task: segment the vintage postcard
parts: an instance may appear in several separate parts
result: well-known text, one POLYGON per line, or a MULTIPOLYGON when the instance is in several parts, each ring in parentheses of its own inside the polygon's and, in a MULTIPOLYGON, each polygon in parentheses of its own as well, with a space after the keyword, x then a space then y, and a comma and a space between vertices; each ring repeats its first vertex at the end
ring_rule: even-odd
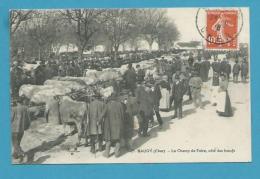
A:
POLYGON ((56 9, 50 10, 30 9, 10 9, 10 34, 11 118, 12 164, 77 164, 100 163, 172 163, 195 162, 251 162, 250 58, 250 29, 249 8, 239 7, 205 7, 201 8, 168 8, 106 9, 56 9))

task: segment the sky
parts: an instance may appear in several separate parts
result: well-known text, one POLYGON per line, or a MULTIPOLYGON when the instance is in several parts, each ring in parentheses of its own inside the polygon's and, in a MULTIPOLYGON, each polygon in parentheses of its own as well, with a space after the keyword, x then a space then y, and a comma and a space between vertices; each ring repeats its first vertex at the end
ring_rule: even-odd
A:
MULTIPOLYGON (((203 39, 198 32, 196 28, 196 24, 195 22, 196 18, 197 8, 168 8, 167 11, 167 15, 172 19, 173 19, 178 28, 180 32, 180 37, 179 41, 185 41, 185 42, 194 40, 198 41, 202 41, 203 39)), ((249 42, 249 9, 245 8, 241 8, 241 9, 243 16, 243 23, 244 21, 243 27, 240 34, 239 35, 239 42, 249 42)))

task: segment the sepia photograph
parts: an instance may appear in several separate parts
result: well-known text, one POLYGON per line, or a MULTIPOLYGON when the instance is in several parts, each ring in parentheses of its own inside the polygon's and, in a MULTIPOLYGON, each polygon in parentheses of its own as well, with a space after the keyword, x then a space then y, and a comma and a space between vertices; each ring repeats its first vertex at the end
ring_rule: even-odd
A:
POLYGON ((99 8, 75 9, 10 9, 9 14, 10 49, 11 143, 12 164, 85 164, 108 163, 183 163, 206 162, 251 162, 251 116, 250 77, 250 27, 249 8, 243 7, 205 7, 201 8, 125 8, 103 9, 99 8))

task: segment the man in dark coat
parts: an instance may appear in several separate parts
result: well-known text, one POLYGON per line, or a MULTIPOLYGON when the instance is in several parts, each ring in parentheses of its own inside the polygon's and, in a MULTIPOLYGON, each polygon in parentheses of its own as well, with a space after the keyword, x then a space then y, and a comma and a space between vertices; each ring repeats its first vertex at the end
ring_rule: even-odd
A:
POLYGON ((200 73, 201 63, 201 58, 197 58, 199 59, 194 63, 193 70, 199 73, 200 73))
POLYGON ((180 74, 176 74, 175 78, 176 78, 175 82, 173 84, 172 89, 172 93, 174 104, 174 108, 175 112, 173 118, 173 119, 177 117, 180 119, 182 118, 182 107, 183 97, 185 90, 184 81, 180 79, 180 74))
POLYGON ((116 100, 116 97, 113 93, 109 100, 102 113, 100 116, 99 120, 100 122, 102 118, 106 118, 104 120, 104 139, 106 142, 106 147, 104 155, 105 157, 109 157, 110 153, 110 149, 112 144, 115 143, 115 157, 119 157, 120 155, 120 140, 122 136, 123 132, 123 131, 124 109, 122 103, 116 100))
POLYGON ((138 114, 139 110, 139 106, 136 99, 130 91, 127 96, 127 93, 123 102, 123 103, 125 107, 125 111, 124 128, 124 134, 125 146, 128 151, 132 151, 133 150, 132 147, 131 139, 132 139, 134 131, 134 116, 138 114))
POLYGON ((220 63, 220 72, 222 73, 226 73, 226 68, 227 64, 226 66, 227 62, 225 57, 220 63))
MULTIPOLYGON (((156 115, 156 117, 160 127, 162 127, 163 123, 159 110, 160 100, 162 96, 160 88, 160 83, 158 82, 156 82, 153 88, 154 89, 150 91, 150 94, 154 101, 153 104, 154 102, 154 111, 156 115)), ((152 116, 151 120, 152 118, 152 125, 153 123, 154 118, 152 116)))
POLYGON ((101 115, 105 107, 105 105, 100 99, 101 96, 97 94, 94 98, 90 103, 88 109, 88 115, 87 130, 87 134, 90 138, 91 150, 92 154, 96 152, 95 147, 96 140, 98 141, 98 145, 99 149, 97 150, 101 151, 103 150, 102 147, 102 143, 103 141, 102 136, 102 132, 103 120, 102 118, 100 122, 99 120, 101 115))
POLYGON ((12 135, 13 153, 13 157, 15 158, 19 158, 24 156, 25 155, 20 145, 22 139, 24 134, 24 131, 28 129, 30 125, 30 120, 28 107, 28 103, 29 101, 26 97, 22 96, 23 97, 19 97, 17 103, 18 103, 17 106, 13 107, 12 110, 11 120, 12 124, 12 135))
POLYGON ((243 83, 245 83, 247 78, 248 72, 249 71, 248 68, 248 64, 246 60, 244 59, 241 65, 241 78, 243 83))
POLYGON ((148 125, 150 120, 152 119, 153 115, 154 100, 153 99, 149 94, 148 92, 150 89, 149 87, 145 87, 144 84, 142 84, 137 86, 136 95, 137 101, 139 105, 139 115, 138 120, 139 118, 139 130, 138 132, 139 136, 147 137, 150 135, 146 132, 148 131, 148 125))
POLYGON ((126 84, 127 89, 129 89, 133 94, 135 93, 136 85, 136 73, 133 67, 132 66, 131 62, 128 66, 128 68, 124 75, 123 76, 124 79, 126 84))
POLYGON ((227 76, 227 80, 231 79, 230 78, 231 69, 231 65, 230 65, 229 61, 226 61, 225 69, 225 73, 227 76))
POLYGON ((236 60, 234 65, 233 66, 233 71, 232 69, 233 75, 233 82, 236 83, 238 82, 238 76, 241 69, 240 64, 239 65, 238 60, 236 60))
POLYGON ((171 62, 168 62, 165 68, 165 73, 168 79, 168 82, 171 82, 171 78, 174 72, 174 70, 171 62))
POLYGON ((217 60, 217 58, 214 58, 214 62, 211 64, 213 72, 217 72, 216 73, 220 74, 220 67, 221 69, 220 64, 217 60))
POLYGON ((138 63, 138 65, 136 65, 137 73, 137 82, 139 82, 139 83, 144 81, 145 73, 144 69, 141 69, 141 67, 138 63))
POLYGON ((207 81, 206 77, 207 69, 205 62, 205 60, 203 60, 200 65, 199 71, 199 75, 203 82, 206 82, 207 81))
POLYGON ((177 71, 181 71, 182 63, 182 61, 179 56, 176 57, 175 66, 175 70, 177 71))
POLYGON ((201 69, 200 67, 201 73, 200 77, 201 76, 203 82, 207 82, 208 80, 208 78, 210 67, 211 66, 209 61, 205 59, 201 64, 201 69))
POLYGON ((188 63, 190 68, 192 68, 194 61, 193 55, 191 53, 188 59, 188 63))

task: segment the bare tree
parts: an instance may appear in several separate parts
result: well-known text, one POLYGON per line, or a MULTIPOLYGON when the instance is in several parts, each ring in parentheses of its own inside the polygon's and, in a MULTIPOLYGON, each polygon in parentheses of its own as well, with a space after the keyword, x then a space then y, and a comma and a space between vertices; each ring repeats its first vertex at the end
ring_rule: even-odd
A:
POLYGON ((167 20, 166 13, 167 13, 166 10, 162 9, 143 9, 142 8, 141 13, 139 20, 139 24, 142 30, 142 34, 144 39, 148 42, 149 46, 149 49, 152 50, 152 46, 154 42, 158 37, 158 33, 160 25, 160 24, 165 23, 163 22, 167 20))
POLYGON ((164 23, 162 23, 159 25, 158 32, 158 36, 156 40, 158 44, 160 50, 164 50, 166 51, 174 45, 174 42, 178 40, 180 35, 178 30, 176 26, 173 21, 164 21, 164 23))
POLYGON ((21 24, 26 21, 32 18, 33 14, 36 11, 30 10, 11 10, 10 13, 10 28, 11 34, 14 34, 21 24))
POLYGON ((73 10, 68 10, 60 11, 60 12, 68 21, 68 22, 74 26, 75 31, 74 31, 76 36, 78 49, 79 49, 79 58, 82 59, 82 57, 83 53, 88 45, 90 45, 91 39, 95 33, 97 33, 100 29, 100 25, 103 21, 104 20, 102 16, 105 11, 106 10, 98 9, 75 9, 73 10))
POLYGON ((126 9, 128 10, 122 9, 112 9, 114 10, 109 10, 106 14, 107 20, 105 24, 104 25, 104 30, 112 46, 114 60, 118 59, 117 58, 119 47, 128 40, 130 39, 132 34, 136 28, 136 24, 135 19, 137 10, 133 9, 126 9))
POLYGON ((53 48, 52 50, 53 45, 57 40, 57 36, 58 30, 57 32, 58 22, 60 20, 54 17, 54 12, 47 11, 43 11, 39 13, 30 21, 28 32, 28 34, 29 38, 35 42, 37 42, 36 43, 38 47, 38 59, 41 60, 45 55, 45 57, 50 55, 51 52, 52 54, 53 48))

